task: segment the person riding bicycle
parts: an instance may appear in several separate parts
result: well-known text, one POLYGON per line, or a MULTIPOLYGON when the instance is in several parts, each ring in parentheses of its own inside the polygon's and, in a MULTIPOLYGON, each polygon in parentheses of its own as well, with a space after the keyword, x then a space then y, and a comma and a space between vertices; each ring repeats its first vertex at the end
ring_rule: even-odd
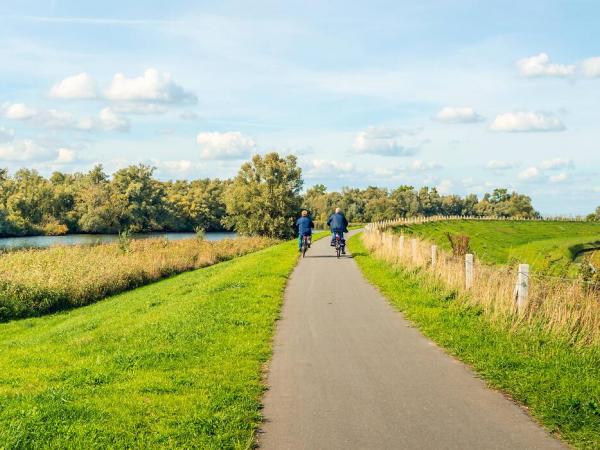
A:
POLYGON ((309 236, 309 240, 312 233, 312 229, 314 228, 314 224, 307 210, 302 210, 301 217, 297 219, 296 224, 298 228, 298 237, 299 251, 302 251, 302 245, 304 236, 309 236))
POLYGON ((327 221, 327 224, 330 228, 332 236, 331 246, 335 246, 335 237, 337 233, 340 237, 342 248, 342 254, 345 254, 345 240, 343 237, 345 232, 348 232, 348 222, 345 216, 341 211, 340 207, 336 207, 335 212, 331 215, 327 221))

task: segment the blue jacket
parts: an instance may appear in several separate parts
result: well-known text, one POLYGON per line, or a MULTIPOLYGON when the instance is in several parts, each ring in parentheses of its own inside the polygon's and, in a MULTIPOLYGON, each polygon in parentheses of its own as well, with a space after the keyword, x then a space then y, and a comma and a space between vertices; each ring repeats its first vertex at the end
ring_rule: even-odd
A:
POLYGON ((347 230, 348 222, 343 213, 334 213, 328 218, 327 224, 330 228, 332 232, 346 232, 347 230))
POLYGON ((312 233, 312 228, 314 228, 314 224, 311 218, 309 217, 301 217, 296 221, 296 225, 298 228, 299 235, 303 236, 306 235, 311 235, 312 233))

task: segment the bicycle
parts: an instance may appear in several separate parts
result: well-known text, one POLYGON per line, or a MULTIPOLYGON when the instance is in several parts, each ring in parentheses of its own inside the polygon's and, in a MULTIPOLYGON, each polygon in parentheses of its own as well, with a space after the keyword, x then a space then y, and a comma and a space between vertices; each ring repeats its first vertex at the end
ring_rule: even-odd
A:
POLYGON ((341 254, 344 249, 344 244, 342 239, 339 233, 337 231, 335 234, 335 243, 336 255, 339 260, 341 254))
POLYGON ((301 250, 303 259, 304 258, 306 253, 307 249, 310 248, 311 242, 311 236, 308 235, 304 235, 302 239, 302 243, 301 250))

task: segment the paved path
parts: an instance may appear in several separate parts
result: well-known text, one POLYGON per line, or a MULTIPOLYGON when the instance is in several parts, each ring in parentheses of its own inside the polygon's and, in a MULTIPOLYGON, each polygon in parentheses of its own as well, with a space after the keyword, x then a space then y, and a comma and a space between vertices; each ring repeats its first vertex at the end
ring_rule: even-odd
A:
POLYGON ((489 389, 464 366, 444 353, 408 324, 363 277, 351 256, 338 260, 325 239, 315 243, 293 273, 288 286, 281 320, 278 325, 264 408, 265 422, 259 437, 260 448, 269 450, 302 449, 318 450, 355 449, 547 449, 563 448, 560 443, 552 439, 519 408, 500 394, 489 389))

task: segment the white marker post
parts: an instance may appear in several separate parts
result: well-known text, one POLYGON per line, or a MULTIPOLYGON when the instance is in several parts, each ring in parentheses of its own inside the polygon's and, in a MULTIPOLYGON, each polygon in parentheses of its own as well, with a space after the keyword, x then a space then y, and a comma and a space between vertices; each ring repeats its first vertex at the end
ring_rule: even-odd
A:
POLYGON ((465 285, 466 289, 471 289, 473 285, 473 273, 474 259, 473 254, 466 254, 465 257, 465 285))
POLYGON ((529 264, 519 264, 518 275, 516 290, 516 304, 518 312, 523 312, 527 304, 528 299, 529 287, 529 264))

